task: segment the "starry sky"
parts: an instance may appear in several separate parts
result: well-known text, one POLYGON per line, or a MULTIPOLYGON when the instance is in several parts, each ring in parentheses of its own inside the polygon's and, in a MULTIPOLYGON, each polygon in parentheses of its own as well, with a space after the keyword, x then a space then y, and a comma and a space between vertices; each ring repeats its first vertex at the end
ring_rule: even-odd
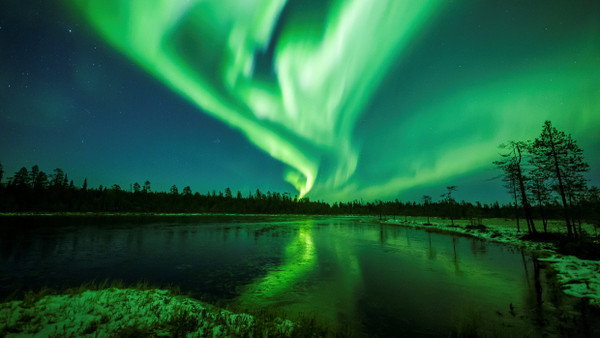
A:
POLYGON ((0 3, 0 160, 8 177, 22 166, 38 165, 48 173, 59 166, 80 186, 86 177, 90 186, 118 184, 127 190, 133 182, 151 181, 153 190, 167 191, 172 184, 203 193, 215 190, 286 192, 328 201, 391 199, 418 200, 425 193, 437 198, 448 185, 458 185, 457 200, 490 202, 508 200, 492 162, 498 159, 498 144, 511 140, 526 140, 538 136, 545 119, 577 139, 591 168, 591 184, 600 185, 600 28, 600 1, 514 0, 415 1, 313 0, 94 0, 32 1, 5 0, 0 3))

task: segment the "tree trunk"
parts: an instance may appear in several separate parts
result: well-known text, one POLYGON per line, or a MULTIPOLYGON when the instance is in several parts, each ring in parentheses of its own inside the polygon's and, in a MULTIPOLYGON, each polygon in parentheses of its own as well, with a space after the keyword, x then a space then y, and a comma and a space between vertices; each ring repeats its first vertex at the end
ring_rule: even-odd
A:
POLYGON ((517 144, 516 148, 518 152, 517 175, 519 182, 521 193, 522 205, 523 203, 526 218, 528 227, 529 233, 534 235, 537 234, 534 224, 531 209, 531 207, 528 202, 527 198, 520 165, 521 159, 521 151, 519 146, 517 144))
POLYGON ((581 230, 581 226, 580 225, 578 230, 576 226, 575 225, 577 224, 576 219, 576 214, 572 211, 576 209, 573 208, 572 194, 570 192, 568 195, 569 198, 568 199, 569 206, 572 225, 574 236, 575 234, 575 237, 579 236, 581 239, 582 234, 581 230), (578 235, 577 233, 578 231, 578 235))
POLYGON ((545 216, 544 210, 541 197, 541 192, 540 194, 539 188, 537 193, 538 197, 538 201, 540 210, 540 215, 542 219, 544 231, 544 233, 547 233, 547 222, 545 216))
POLYGON ((554 161, 557 178, 559 185, 559 190, 561 197, 563 205, 564 215, 566 223, 568 234, 570 237, 573 236, 568 207, 561 175, 556 152, 554 142, 551 131, 549 131, 549 135, 552 154, 554 161))
POLYGON ((518 202, 516 190, 516 185, 514 185, 513 188, 514 199, 515 205, 515 211, 517 226, 517 233, 520 233, 520 222, 518 206, 518 202))

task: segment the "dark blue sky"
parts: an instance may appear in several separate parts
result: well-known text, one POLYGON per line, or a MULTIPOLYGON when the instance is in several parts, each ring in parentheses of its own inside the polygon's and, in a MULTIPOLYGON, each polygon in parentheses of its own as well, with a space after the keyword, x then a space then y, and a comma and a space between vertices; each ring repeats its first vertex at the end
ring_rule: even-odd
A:
POLYGON ((283 165, 252 145, 238 132, 208 116, 161 84, 108 46, 84 24, 83 20, 68 12, 66 7, 45 1, 29 2, 9 1, 3 3, 0 18, 1 87, 0 92, 0 160, 8 177, 22 166, 30 167, 37 163, 48 174, 55 168, 61 168, 80 186, 86 176, 90 186, 118 184, 127 189, 131 183, 150 180, 155 189, 165 190, 175 183, 181 190, 186 184, 202 194, 211 189, 223 190, 228 186, 245 192, 257 189, 296 193, 293 188, 281 179, 283 165))
MULTIPOLYGON (((398 30, 406 30, 403 39, 394 36, 394 24, 387 25, 375 8, 356 21, 351 41, 356 44, 340 45, 345 57, 329 68, 332 75, 321 82, 327 94, 298 96, 299 111, 308 117, 290 124, 285 115, 264 118, 236 87, 227 96, 244 116, 252 116, 251 123, 273 132, 311 163, 316 179, 308 197, 327 200, 418 199, 424 194, 439 196, 447 185, 458 185, 457 199, 487 201, 508 199, 499 181, 489 181, 498 174, 491 163, 496 158, 498 144, 511 139, 527 139, 537 136, 545 119, 551 119, 559 129, 574 134, 592 168, 589 176, 594 184, 600 184, 598 149, 600 124, 600 1, 580 1, 569 4, 563 1, 468 1, 439 3, 405 19, 415 21, 408 28, 398 24, 398 30), (326 122, 324 108, 337 87, 336 77, 343 77, 346 82, 333 122, 326 122), (376 34, 361 36, 376 24, 376 34), (315 108, 318 113, 302 111, 303 106, 315 108), (364 55, 376 64, 360 63, 364 55), (398 46, 388 51, 385 45, 393 42, 398 46)), ((0 5, 0 158, 7 178, 23 166, 39 165, 46 173, 60 167, 80 186, 86 177, 90 186, 119 184, 122 188, 150 179, 154 190, 168 190, 172 184, 203 193, 213 190, 270 191, 297 193, 296 189, 283 179, 285 172, 297 162, 282 164, 280 155, 269 156, 267 146, 257 143, 244 124, 236 124, 214 112, 204 112, 202 103, 188 101, 177 88, 140 67, 140 62, 110 44, 91 23, 88 15, 65 2, 4 0, 0 5)), ((327 48, 327 31, 345 19, 343 10, 336 14, 334 5, 311 6, 309 2, 289 1, 276 21, 265 51, 258 51, 250 84, 264 83, 273 96, 283 96, 283 70, 276 71, 278 59, 289 50, 297 51, 300 61, 322 54, 299 51, 297 41, 311 41, 327 48)), ((237 17, 225 10, 220 14, 234 23, 213 35, 215 48, 228 45, 217 37, 230 36, 237 17)), ((222 83, 214 84, 222 93, 229 89, 222 83)), ((207 32, 209 27, 199 23, 199 31, 207 32)), ((205 41, 201 35, 191 41, 205 41)), ((195 18, 203 20, 202 10, 195 18)), ((220 65, 202 65, 219 69, 220 65)), ((188 26, 184 33, 193 34, 188 26)))

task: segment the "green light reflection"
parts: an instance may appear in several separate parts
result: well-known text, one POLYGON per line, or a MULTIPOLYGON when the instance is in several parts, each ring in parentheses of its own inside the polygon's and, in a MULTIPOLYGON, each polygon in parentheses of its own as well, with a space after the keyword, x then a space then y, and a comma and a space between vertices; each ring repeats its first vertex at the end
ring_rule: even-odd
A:
POLYGON ((295 238, 286 246, 282 265, 268 272, 266 276, 260 278, 251 284, 245 287, 243 292, 237 300, 238 303, 247 306, 263 306, 268 303, 281 301, 283 294, 292 290, 296 284, 314 268, 316 263, 316 255, 313 241, 311 236, 312 220, 306 220, 301 225, 295 238))

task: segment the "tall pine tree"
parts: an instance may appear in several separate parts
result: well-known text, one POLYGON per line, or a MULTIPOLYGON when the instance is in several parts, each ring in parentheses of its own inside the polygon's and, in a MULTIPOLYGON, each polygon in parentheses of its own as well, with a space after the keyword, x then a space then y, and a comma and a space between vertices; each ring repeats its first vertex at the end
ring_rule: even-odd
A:
POLYGON ((582 174, 589 170, 589 165, 583 160, 583 152, 577 145, 570 135, 556 129, 550 121, 545 121, 542 131, 539 137, 534 140, 531 146, 531 151, 534 157, 532 162, 540 172, 544 173, 553 183, 553 188, 559 195, 562 203, 567 230, 569 236, 573 236, 572 205, 579 192, 585 191, 586 182, 582 174))

